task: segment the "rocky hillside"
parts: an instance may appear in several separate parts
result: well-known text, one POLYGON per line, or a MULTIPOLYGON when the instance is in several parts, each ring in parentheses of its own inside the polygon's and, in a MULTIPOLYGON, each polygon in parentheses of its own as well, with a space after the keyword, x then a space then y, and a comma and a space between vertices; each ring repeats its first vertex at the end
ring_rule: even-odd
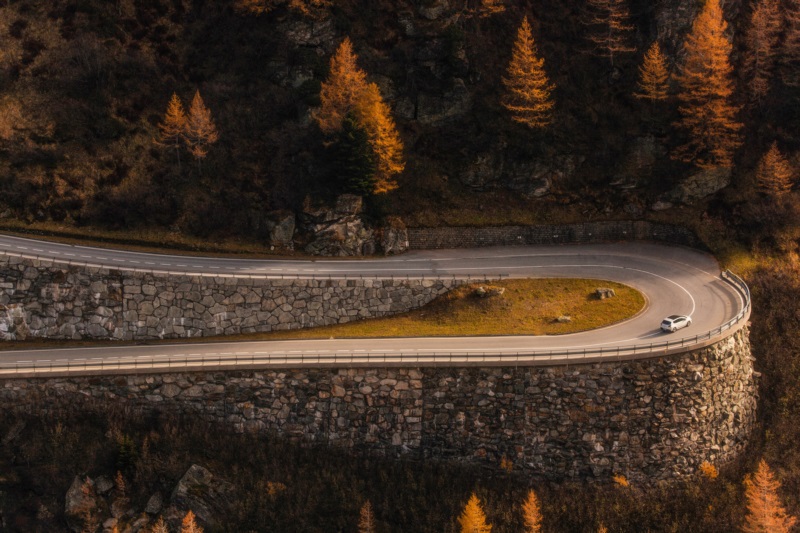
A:
MULTIPOLYGON (((51 1, 21 0, 0 5, 0 194, 0 216, 111 228, 164 227, 195 235, 240 236, 265 240, 278 219, 273 210, 301 211, 305 197, 324 198, 336 195, 325 140, 312 118, 332 52, 345 37, 352 39, 359 63, 389 103, 403 139, 407 163, 399 190, 367 201, 367 217, 401 216, 413 225, 450 223, 444 212, 461 212, 465 222, 503 222, 497 213, 514 210, 523 219, 552 216, 645 218, 650 211, 693 201, 729 183, 728 173, 691 179, 696 170, 669 157, 680 138, 672 126, 677 116, 675 101, 651 106, 633 97, 639 64, 646 49, 657 37, 673 67, 681 59, 682 41, 699 7, 695 0, 635 0, 630 3, 636 52, 622 55, 612 65, 594 55, 586 39, 584 1, 506 2, 502 12, 480 17, 468 0, 334 0, 330 6, 300 13, 281 2, 273 11, 259 15, 234 9, 234 1, 181 0, 51 1), (517 28, 524 15, 531 17, 534 36, 555 89, 556 117, 553 126, 539 135, 512 122, 500 104, 501 81, 517 28), (179 168, 172 152, 154 141, 173 91, 187 104, 199 89, 217 124, 221 137, 199 169, 186 155, 179 168)), ((793 90, 779 85, 759 113, 745 111, 747 144, 739 152, 733 180, 746 193, 753 163, 775 137, 791 149, 797 141, 785 127, 794 119, 793 90)), ((748 15, 737 0, 728 0, 725 8, 735 46, 734 64, 740 61, 741 33, 748 15)))

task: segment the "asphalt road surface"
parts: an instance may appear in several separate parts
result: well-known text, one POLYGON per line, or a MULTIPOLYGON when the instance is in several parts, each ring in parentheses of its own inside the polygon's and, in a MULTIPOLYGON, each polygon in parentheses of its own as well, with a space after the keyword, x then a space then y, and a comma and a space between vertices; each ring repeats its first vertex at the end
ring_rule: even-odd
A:
POLYGON ((744 324, 749 314, 742 291, 720 277, 719 266, 711 255, 687 248, 639 242, 607 244, 505 247, 427 251, 413 251, 398 257, 354 260, 268 260, 201 257, 143 253, 67 245, 0 235, 0 252, 78 264, 100 265, 120 270, 154 270, 220 276, 238 275, 260 277, 439 277, 576 277, 615 281, 637 288, 648 300, 644 311, 625 322, 596 330, 559 336, 515 336, 375 339, 341 339, 191 344, 187 343, 125 346, 115 344, 96 348, 0 351, 0 372, 9 372, 37 367, 89 371, 172 367, 227 366, 394 364, 530 364, 650 356, 709 343, 729 333, 718 329, 739 315, 743 317, 734 327, 744 324), (660 332, 660 321, 669 314, 691 315, 694 324, 673 334, 660 332))

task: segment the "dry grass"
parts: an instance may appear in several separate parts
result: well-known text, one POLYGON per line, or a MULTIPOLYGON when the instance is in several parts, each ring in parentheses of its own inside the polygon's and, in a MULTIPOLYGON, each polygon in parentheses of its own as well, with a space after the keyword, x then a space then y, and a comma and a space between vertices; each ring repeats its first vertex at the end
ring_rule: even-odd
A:
POLYGON ((102 248, 124 249, 131 251, 177 255, 229 256, 259 258, 277 258, 290 255, 294 257, 301 254, 295 254, 270 250, 269 246, 255 241, 230 239, 218 242, 160 229, 140 229, 123 231, 107 230, 86 226, 79 227, 51 222, 36 222, 29 224, 12 219, 0 220, 0 229, 5 233, 33 239, 44 239, 48 241, 102 248))
POLYGON ((367 337, 395 337, 501 335, 549 335, 570 333, 603 327, 633 316, 644 307, 645 299, 639 292, 625 285, 604 281, 581 279, 512 279, 492 284, 506 289, 504 295, 482 298, 474 295, 475 285, 461 287, 437 299, 426 306, 417 310, 391 317, 318 328, 270 333, 265 338, 273 339, 367 337), (603 300, 594 297, 594 290, 599 287, 609 287, 615 289, 616 297, 603 300), (560 323, 555 320, 562 315, 571 316, 571 322, 560 323))
MULTIPOLYGON (((177 339, 149 342, 154 343, 196 342, 204 340, 214 342, 302 339, 454 336, 502 335, 549 335, 570 333, 603 327, 631 317, 643 309, 645 300, 641 293, 627 286, 613 282, 585 279, 511 279, 493 283, 491 287, 502 287, 506 289, 503 295, 482 298, 473 294, 479 284, 467 285, 452 291, 417 310, 384 318, 364 320, 338 325, 295 330, 205 338, 177 339), (617 296, 602 301, 594 297, 594 290, 599 287, 613 288, 617 296), (571 316, 571 322, 560 323, 555 319, 563 315, 571 316)), ((12 341, 0 343, 0 350, 71 347, 84 347, 108 345, 113 341, 63 341, 32 339, 25 341, 12 341)))

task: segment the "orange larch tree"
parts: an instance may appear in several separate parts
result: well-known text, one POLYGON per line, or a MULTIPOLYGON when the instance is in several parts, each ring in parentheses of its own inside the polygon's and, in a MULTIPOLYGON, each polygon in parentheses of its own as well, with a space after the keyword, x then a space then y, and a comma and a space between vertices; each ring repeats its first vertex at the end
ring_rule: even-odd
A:
POLYGON ((399 188, 395 177, 404 170, 405 165, 403 159, 403 145, 388 106, 382 99, 378 86, 371 82, 361 93, 354 112, 357 120, 364 128, 367 133, 370 144, 376 157, 376 169, 374 194, 382 194, 399 188))
POLYGON ((756 172, 756 177, 759 188, 764 192, 773 197, 777 197, 782 196, 791 190, 794 182, 794 173, 792 168, 788 161, 779 150, 775 141, 764 156, 760 159, 756 172))
POLYGON ((780 483, 775 478, 766 462, 762 458, 754 475, 748 477, 745 481, 745 494, 747 501, 747 515, 742 529, 743 533, 789 533, 797 522, 796 518, 789 515, 781 503, 777 493, 780 483))
POLYGON ((150 533, 169 533, 169 529, 163 518, 164 517, 159 517, 155 524, 149 529, 150 533))
POLYGON ((599 56, 607 58, 613 68, 615 55, 634 52, 636 48, 632 43, 633 26, 630 21, 630 13, 626 0, 588 0, 587 11, 584 22, 589 28, 588 38, 594 46, 594 52, 599 56))
POLYGON ((506 91, 501 101, 502 105, 511 113, 512 120, 533 128, 544 128, 552 122, 554 105, 552 94, 554 87, 550 82, 544 69, 544 60, 538 56, 537 48, 532 36, 532 30, 526 16, 518 31, 511 58, 506 74, 502 79, 506 91))
POLYGON ((321 107, 314 117, 323 133, 330 135, 342 132, 344 119, 350 114, 355 117, 357 124, 366 131, 376 160, 376 169, 374 194, 382 194, 398 188, 396 177, 404 170, 403 145, 388 106, 383 100, 376 84, 367 82, 365 73, 357 65, 357 59, 349 39, 345 39, 331 59, 329 76, 322 84, 320 93, 321 107))
POLYGON ((360 511, 360 515, 358 527, 358 533, 376 533, 375 519, 370 501, 367 501, 362 507, 360 511))
POLYGON ((784 17, 785 23, 783 41, 781 49, 780 66, 781 77, 784 83, 791 86, 795 86, 800 85, 800 0, 784 0, 784 17))
POLYGON ((542 517, 539 501, 534 491, 530 490, 522 507, 524 524, 525 528, 525 533, 540 533, 542 517))
POLYGON ((181 101, 177 94, 173 93, 166 111, 163 122, 158 124, 160 136, 159 140, 161 144, 171 146, 175 148, 178 165, 180 172, 180 151, 181 147, 185 141, 185 136, 187 124, 187 118, 181 101))
POLYGON ((754 6, 749 25, 745 35, 746 49, 743 59, 744 75, 748 85, 751 99, 755 101, 761 100, 769 90, 779 50, 779 42, 782 30, 782 16, 778 0, 758 0, 754 6))
POLYGON ((461 529, 460 533, 491 533, 492 526, 486 523, 486 517, 482 508, 480 501, 477 496, 473 493, 470 498, 458 520, 461 529))
POLYGON ((662 53, 658 42, 654 42, 645 54, 643 62, 639 70, 638 92, 633 95, 639 98, 646 99, 651 101, 657 101, 666 100, 668 96, 668 86, 669 74, 665 57, 662 53))
POLYGON ((311 14, 312 9, 316 9, 325 7, 331 4, 331 0, 236 0, 234 7, 237 11, 257 15, 268 13, 277 7, 286 4, 294 11, 307 15, 311 14))
POLYGON ((480 5, 478 10, 481 17, 488 17, 496 14, 504 12, 506 8, 502 1, 503 0, 481 0, 480 5))
POLYGON ((345 38, 331 58, 329 74, 326 81, 322 82, 320 92, 321 107, 314 117, 323 133, 330 134, 341 130, 342 122, 347 114, 355 109, 357 102, 367 87, 366 73, 357 66, 357 57, 353 51, 352 44, 349 38, 345 38))
POLYGON ((742 125, 737 119, 739 107, 735 105, 732 98, 734 85, 730 60, 731 44, 726 37, 727 24, 724 20, 719 0, 708 0, 695 20, 684 45, 685 59, 678 75, 679 89, 678 93, 679 109, 682 117, 678 125, 688 133, 688 141, 674 154, 677 158, 702 168, 731 167, 733 163, 733 154, 740 144, 740 132, 742 125))
POLYGON ((218 134, 216 126, 211 115, 210 110, 206 107, 198 90, 195 94, 190 107, 186 128, 186 137, 190 152, 198 160, 198 166, 208 153, 208 147, 218 141, 218 134))
POLYGON ((180 533, 203 533, 203 528, 199 526, 196 522, 196 518, 193 511, 189 510, 184 517, 182 521, 181 526, 180 533))

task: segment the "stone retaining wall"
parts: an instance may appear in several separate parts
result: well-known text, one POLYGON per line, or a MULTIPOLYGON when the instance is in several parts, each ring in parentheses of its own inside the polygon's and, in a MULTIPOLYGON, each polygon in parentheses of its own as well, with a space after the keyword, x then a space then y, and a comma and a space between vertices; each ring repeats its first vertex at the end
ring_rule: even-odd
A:
POLYGON ((144 413, 163 412, 194 416, 229 425, 237 431, 275 432, 301 442, 336 446, 359 453, 441 459, 498 466, 502 457, 512 460, 515 469, 550 478, 606 478, 619 473, 638 483, 674 479, 693 474, 703 460, 717 465, 733 458, 743 450, 755 416, 757 394, 746 328, 713 346, 684 354, 624 362, 546 367, 458 368, 298 369, 0 380, 0 408, 43 411, 89 408, 115 402, 144 413))
POLYGON ((472 248, 476 247, 493 246, 588 243, 640 240, 647 240, 687 246, 704 249, 705 247, 692 231, 682 227, 647 221, 609 221, 554 225, 478 227, 408 228, 410 249, 472 248))
POLYGON ((0 339, 35 337, 58 339, 110 338, 124 340, 225 335, 338 324, 361 318, 379 317, 418 308, 463 282, 458 280, 375 280, 371 279, 325 280, 291 279, 283 280, 146 274, 95 268, 56 266, 49 262, 0 256, 0 339))

